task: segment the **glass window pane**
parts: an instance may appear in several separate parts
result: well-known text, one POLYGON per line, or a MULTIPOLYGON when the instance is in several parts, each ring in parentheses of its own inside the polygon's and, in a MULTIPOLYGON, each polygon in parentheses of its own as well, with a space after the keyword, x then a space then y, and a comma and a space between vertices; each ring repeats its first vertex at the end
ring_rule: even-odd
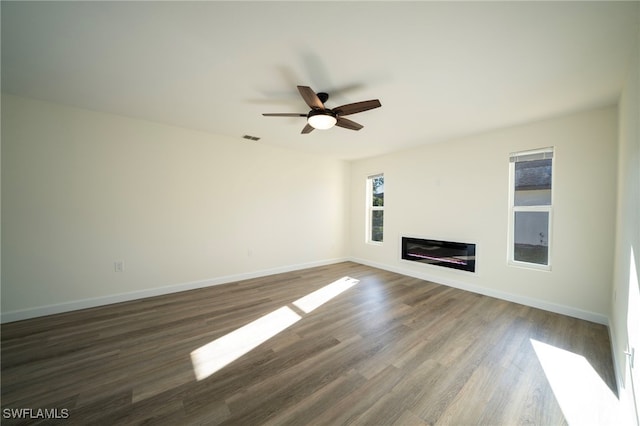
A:
POLYGON ((382 176, 371 179, 372 185, 372 206, 384 206, 384 178, 385 177, 382 176))
POLYGON ((551 205, 551 193, 552 159, 546 159, 542 160, 525 161, 515 163, 515 192, 514 205, 519 206, 544 205, 551 205))
POLYGON ((551 189, 547 190, 537 190, 515 191, 514 206, 530 206, 551 205, 551 189))
POLYGON ((514 236, 514 260, 524 262, 544 265, 548 265, 548 244, 549 212, 515 212, 515 216, 514 221, 515 225, 514 236))
POLYGON ((371 228, 371 241, 382 242, 383 240, 383 219, 384 211, 380 210, 375 210, 370 213, 372 214, 371 221, 372 219, 371 228))

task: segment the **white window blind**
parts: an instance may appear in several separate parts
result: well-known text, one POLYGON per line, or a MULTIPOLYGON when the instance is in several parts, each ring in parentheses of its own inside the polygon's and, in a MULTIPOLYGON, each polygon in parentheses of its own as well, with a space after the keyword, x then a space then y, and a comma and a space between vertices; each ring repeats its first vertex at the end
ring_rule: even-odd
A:
POLYGON ((544 150, 530 151, 523 153, 510 153, 510 162, 514 163, 515 162, 531 161, 538 160, 549 159, 553 158, 553 148, 545 148, 544 150))

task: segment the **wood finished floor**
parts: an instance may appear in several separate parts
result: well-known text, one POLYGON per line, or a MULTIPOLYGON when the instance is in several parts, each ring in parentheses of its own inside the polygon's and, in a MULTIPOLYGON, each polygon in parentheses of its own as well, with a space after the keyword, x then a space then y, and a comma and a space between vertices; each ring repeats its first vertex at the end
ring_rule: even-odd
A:
MULTIPOLYGON (((64 424, 164 424, 293 425, 326 424, 424 425, 455 424, 511 425, 516 424, 556 425, 567 424, 529 340, 534 339, 584 356, 611 389, 615 389, 608 333, 604 326, 487 297, 348 262, 202 289, 2 325, 2 408, 67 408, 70 414, 64 424), (303 316, 298 322, 204 380, 196 381, 190 357, 192 351, 285 305, 303 316), (360 283, 306 315, 292 305, 295 300, 344 276, 360 279, 360 283)), ((3 425, 20 423, 3 419, 3 425)))

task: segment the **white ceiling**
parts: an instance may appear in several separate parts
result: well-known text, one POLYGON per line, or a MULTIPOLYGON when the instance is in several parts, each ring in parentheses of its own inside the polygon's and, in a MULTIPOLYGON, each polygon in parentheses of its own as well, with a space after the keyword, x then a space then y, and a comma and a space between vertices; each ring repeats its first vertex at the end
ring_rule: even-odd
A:
POLYGON ((581 110, 615 103, 621 91, 638 30, 638 2, 175 2, 2 2, 2 90, 8 93, 181 126, 237 138, 239 143, 270 144, 345 159, 357 159, 581 110), (307 85, 331 95, 326 107, 377 98, 383 107, 348 117, 365 126, 359 132, 338 128, 301 135, 304 119, 262 117, 261 112, 307 112, 308 108, 296 90, 296 85, 307 85), (258 143, 240 139, 246 134, 262 137, 258 143))

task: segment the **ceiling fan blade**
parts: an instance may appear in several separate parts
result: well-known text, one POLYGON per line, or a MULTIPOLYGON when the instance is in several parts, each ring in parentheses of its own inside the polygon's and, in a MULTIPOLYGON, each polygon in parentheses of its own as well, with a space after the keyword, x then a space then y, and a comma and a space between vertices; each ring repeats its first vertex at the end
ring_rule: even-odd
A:
POLYGON ((336 126, 337 126, 352 130, 359 130, 363 128, 363 126, 351 120, 338 116, 337 119, 336 126))
POLYGON ((261 115, 265 116, 282 117, 306 117, 307 115, 308 114, 296 113, 264 113, 261 115))
POLYGON ((301 133, 302 134, 307 134, 314 130, 314 129, 310 124, 306 124, 301 133))
POLYGON ((323 104, 315 92, 310 87, 306 86, 297 86, 298 89, 302 97, 309 107, 313 109, 321 109, 321 110, 325 109, 323 104))
POLYGON ((376 108, 381 107, 381 104, 379 100, 375 99, 376 100, 371 100, 347 104, 331 109, 338 115, 348 115, 365 111, 376 108))

